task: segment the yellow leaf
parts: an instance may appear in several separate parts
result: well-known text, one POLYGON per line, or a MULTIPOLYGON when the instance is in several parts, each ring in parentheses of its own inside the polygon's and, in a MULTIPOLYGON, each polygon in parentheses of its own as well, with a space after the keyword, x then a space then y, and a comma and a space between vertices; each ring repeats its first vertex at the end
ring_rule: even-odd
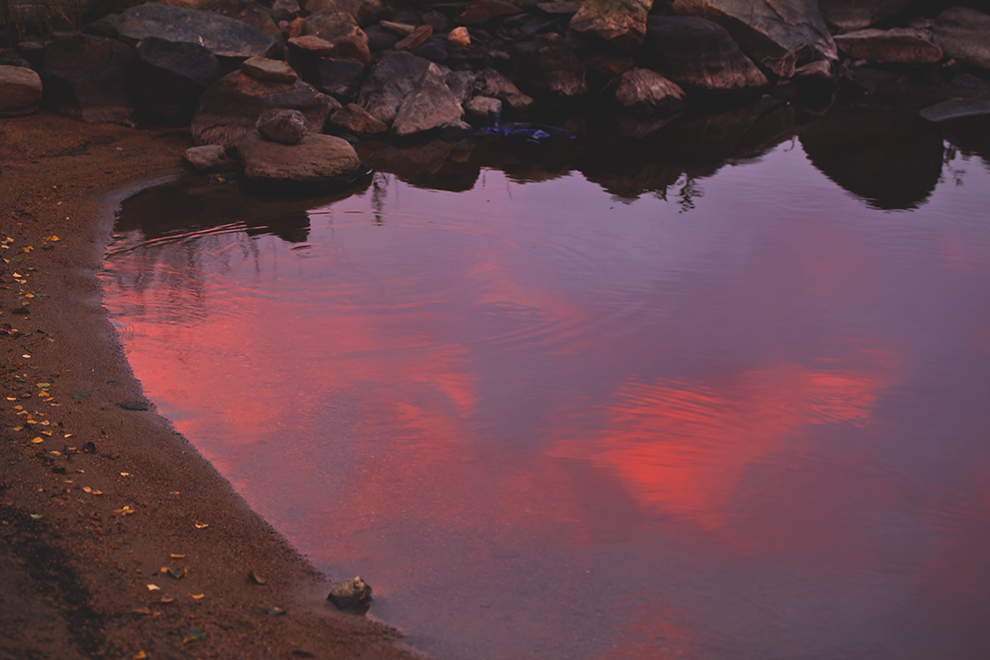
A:
POLYGON ((93 490, 89 487, 87 486, 82 489, 85 493, 91 493, 92 491, 93 490))
POLYGON ((146 653, 142 650, 133 656, 134 660, 144 660, 148 657, 146 653))
POLYGON ((150 591, 160 591, 160 587, 154 584, 147 584, 147 589, 150 591))
POLYGON ((203 599, 205 596, 204 592, 199 594, 190 594, 191 597, 196 600, 203 599))
POLYGON ((208 527, 210 525, 207 523, 202 523, 198 521, 197 520, 194 524, 197 529, 203 529, 208 527))
POLYGON ((182 559, 186 557, 186 555, 184 554, 170 554, 170 558, 175 559, 182 559))
POLYGON ((37 444, 42 443, 44 442, 43 438, 39 437, 36 437, 31 440, 32 443, 37 444))

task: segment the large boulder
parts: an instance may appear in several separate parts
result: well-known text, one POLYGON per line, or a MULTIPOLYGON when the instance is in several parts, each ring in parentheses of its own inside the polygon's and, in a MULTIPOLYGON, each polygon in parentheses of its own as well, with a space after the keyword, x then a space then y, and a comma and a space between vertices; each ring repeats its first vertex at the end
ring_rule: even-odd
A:
POLYGON ((686 95, 678 85, 659 74, 647 69, 633 68, 619 76, 615 91, 615 101, 636 116, 647 116, 655 114, 670 114, 684 108, 686 95))
POLYGON ((42 96, 42 82, 38 74, 31 69, 18 66, 0 65, 0 117, 12 117, 30 114, 36 111, 42 96))
MULTIPOLYGON (((522 82, 536 89, 548 92, 555 96, 567 98, 575 98, 583 96, 587 89, 585 77, 585 66, 572 49, 565 45, 543 45, 538 41, 531 41, 538 48, 528 57, 522 57, 517 60, 517 73, 522 82)), ((519 51, 514 48, 514 53, 519 51)))
POLYGON ((258 80, 238 71, 229 74, 210 87, 201 97, 191 123, 192 135, 196 144, 218 144, 228 148, 235 145, 244 134, 253 129, 258 119, 266 110, 279 108, 298 110, 304 114, 308 125, 316 132, 321 131, 329 114, 340 108, 340 104, 333 98, 321 93, 308 84, 298 80, 291 84, 258 80))
POLYGON ((380 62, 372 69, 358 95, 357 101, 369 114, 387 125, 391 125, 405 97, 410 93, 425 71, 432 63, 427 60, 405 52, 394 51, 384 55, 380 62))
POLYGON ((375 23, 379 14, 385 8, 381 0, 308 0, 305 4, 306 10, 311 14, 326 11, 343 12, 351 15, 360 27, 366 27, 375 23))
POLYGON ((397 136, 402 137, 424 132, 452 124, 461 118, 464 110, 446 84, 442 73, 436 64, 430 63, 410 93, 406 96, 398 110, 393 123, 393 130, 397 136))
POLYGON ((273 17, 263 5, 255 0, 208 0, 207 2, 198 6, 201 10, 214 12, 256 27, 277 40, 281 39, 281 33, 273 17))
POLYGON ((853 31, 867 28, 881 21, 894 17, 910 4, 913 0, 819 0, 819 6, 822 16, 826 23, 837 31, 844 32, 853 31))
POLYGON ((718 93, 750 92, 764 88, 768 85, 767 79, 757 66, 743 53, 725 28, 705 19, 689 17, 652 16, 648 22, 648 31, 642 50, 642 57, 649 67, 685 88, 700 91, 718 93))
POLYGON ((107 16, 103 20, 117 30, 120 39, 126 43, 133 45, 147 37, 156 37, 169 41, 199 44, 209 49, 215 56, 223 58, 245 59, 252 56, 266 57, 276 50, 276 42, 273 36, 247 23, 212 12, 171 6, 152 2, 125 10, 120 14, 107 16))
POLYGON ((584 0, 579 10, 570 20, 569 27, 579 33, 599 38, 630 54, 636 51, 642 43, 645 36, 647 19, 654 0, 584 0))
POLYGON ((921 64, 938 62, 943 56, 943 51, 930 40, 922 31, 911 28, 894 28, 888 30, 866 29, 835 36, 834 40, 838 49, 851 57, 873 63, 890 63, 921 64))
POLYGON ((367 43, 367 37, 350 14, 338 11, 321 11, 304 18, 303 35, 314 35, 326 41, 337 44, 342 38, 354 36, 367 43))
POLYGON ((137 106, 142 115, 155 120, 171 124, 188 124, 191 119, 197 102, 202 93, 222 76, 220 63, 207 48, 193 43, 167 41, 156 37, 148 37, 139 42, 135 48, 136 62, 132 84, 137 106))
POLYGON ((751 58, 781 79, 790 79, 798 65, 818 59, 837 59, 836 48, 818 8, 817 0, 675 0, 672 6, 675 14, 707 19, 725 27, 743 51, 751 58))
POLYGON ((942 49, 946 55, 962 62, 990 70, 990 19, 990 15, 976 10, 963 7, 953 7, 943 11, 935 20, 932 30, 934 43, 942 49))
POLYGON ((359 62, 351 59, 337 58, 319 58, 307 65, 304 69, 304 78, 318 90, 334 97, 342 103, 349 103, 356 98, 366 74, 366 67, 359 62))
POLYGON ((320 134, 309 134, 297 144, 289 145, 266 140, 254 129, 243 135, 236 145, 242 164, 245 181, 264 191, 291 193, 313 192, 344 187, 350 184, 364 172, 364 167, 351 144, 342 138, 320 134))
POLYGON ((120 41, 84 34, 76 34, 57 38, 46 47, 44 63, 41 73, 43 84, 43 102, 59 113, 89 123, 116 123, 133 126, 138 122, 128 89, 128 82, 134 68, 134 50, 120 41))

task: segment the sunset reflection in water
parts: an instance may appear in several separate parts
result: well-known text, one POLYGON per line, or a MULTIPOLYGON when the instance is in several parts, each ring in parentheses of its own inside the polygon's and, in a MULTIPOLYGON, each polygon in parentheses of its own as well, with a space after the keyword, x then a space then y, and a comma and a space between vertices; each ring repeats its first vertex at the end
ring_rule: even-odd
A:
POLYGON ((800 150, 784 145, 757 162, 723 169, 704 180, 692 210, 652 197, 618 201, 575 173, 525 185, 491 169, 466 194, 421 190, 383 174, 364 192, 308 212, 309 227, 293 227, 294 242, 225 228, 184 239, 144 242, 141 230, 120 235, 106 264, 105 295, 135 372, 152 400, 265 518, 333 578, 362 574, 375 587, 373 614, 403 628, 415 643, 442 658, 516 658, 521 647, 539 658, 975 658, 990 654, 990 603, 989 370, 990 230, 984 211, 990 176, 974 162, 964 188, 940 184, 926 205, 911 213, 872 210, 815 171, 800 150))

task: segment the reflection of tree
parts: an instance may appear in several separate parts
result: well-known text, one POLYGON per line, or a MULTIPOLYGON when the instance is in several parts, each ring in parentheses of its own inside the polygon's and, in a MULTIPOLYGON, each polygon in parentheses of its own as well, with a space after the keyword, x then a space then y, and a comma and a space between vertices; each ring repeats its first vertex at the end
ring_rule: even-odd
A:
MULTIPOLYGON (((961 168, 957 168, 953 162, 959 154, 956 147, 950 144, 946 144, 943 159, 943 173, 939 180, 940 184, 946 182, 946 175, 950 176, 957 187, 964 185, 964 177, 967 171, 961 168)), ((960 157, 965 161, 969 161, 969 155, 964 154, 960 157)))

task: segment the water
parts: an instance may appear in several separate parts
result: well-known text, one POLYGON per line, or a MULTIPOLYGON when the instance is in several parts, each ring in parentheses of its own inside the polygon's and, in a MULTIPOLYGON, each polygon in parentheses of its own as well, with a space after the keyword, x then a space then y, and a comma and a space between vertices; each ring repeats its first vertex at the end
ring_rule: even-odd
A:
POLYGON ((146 393, 253 506, 334 579, 360 574, 376 588, 371 614, 402 628, 415 644, 442 659, 619 658, 990 658, 990 404, 990 169, 979 131, 940 131, 903 114, 858 111, 815 119, 742 112, 726 119, 684 123, 644 139, 594 135, 576 144, 540 149, 441 143, 397 149, 382 144, 363 155, 381 171, 355 194, 302 202, 254 199, 222 184, 174 184, 125 201, 103 277, 105 300, 146 393))

